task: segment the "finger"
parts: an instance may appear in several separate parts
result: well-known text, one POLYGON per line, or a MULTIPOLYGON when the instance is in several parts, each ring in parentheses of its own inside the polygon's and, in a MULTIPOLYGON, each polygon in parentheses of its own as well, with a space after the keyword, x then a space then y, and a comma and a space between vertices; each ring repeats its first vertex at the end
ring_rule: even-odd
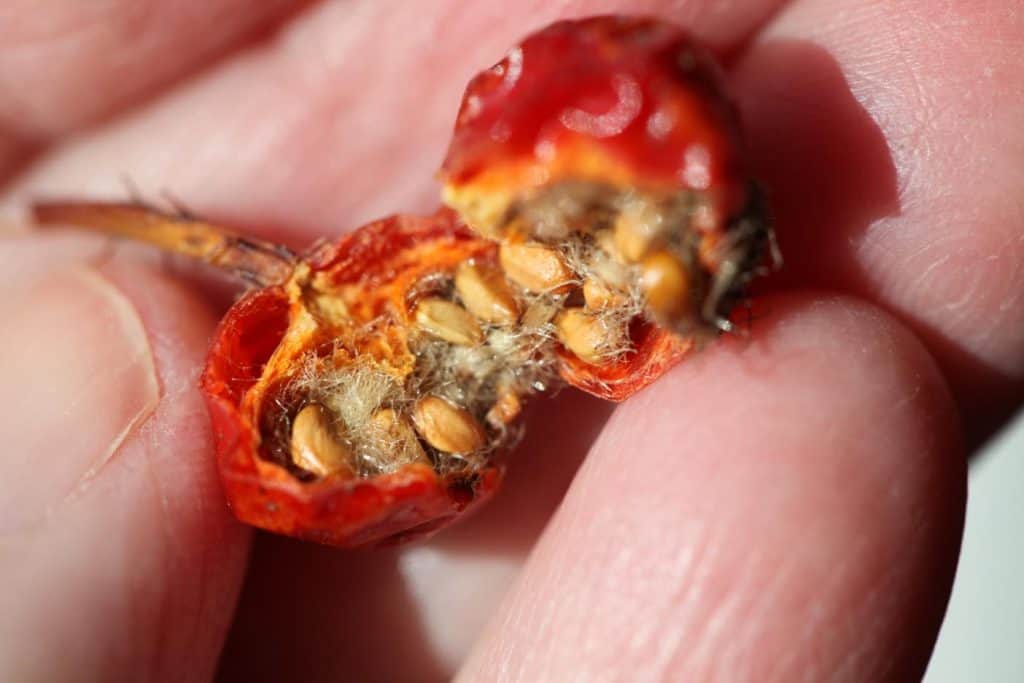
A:
POLYGON ((797 295, 768 302, 772 315, 756 325, 750 342, 716 345, 616 410, 519 578, 461 674, 464 680, 555 680, 597 678, 604 680, 911 680, 921 675, 938 628, 954 569, 964 505, 964 464, 947 389, 927 353, 911 335, 880 312, 851 300, 797 295))
POLYGON ((128 175, 143 192, 157 194, 165 189, 201 213, 224 222, 284 227, 305 238, 335 234, 373 218, 400 211, 432 210, 438 203, 439 190, 433 179, 451 130, 462 91, 470 75, 497 61, 517 39, 558 17, 610 11, 645 12, 667 11, 725 49, 742 40, 780 4, 780 0, 749 0, 725 4, 702 0, 687 2, 606 0, 551 3, 540 0, 500 5, 442 0, 414 13, 402 2, 323 3, 310 9, 258 53, 243 55, 152 106, 54 154, 40 164, 19 184, 21 196, 78 195, 124 197, 123 176, 128 175))
POLYGON ((6 587, 0 600, 0 678, 7 680, 121 680, 126 673, 143 680, 201 680, 211 676, 244 568, 247 536, 225 508, 212 462, 210 430, 196 387, 198 367, 214 320, 184 287, 127 260, 84 261, 95 252, 85 246, 76 265, 69 265, 74 247, 66 244, 55 250, 62 267, 48 268, 52 245, 42 239, 2 252, 0 272, 16 257, 20 278, 5 278, 0 341, 0 406, 0 436, 6 445, 0 463, 0 496, 5 502, 0 521, 0 574, 6 587))
POLYGON ((952 3, 874 1, 860 4, 841 21, 835 21, 835 2, 803 0, 792 4, 771 23, 739 63, 735 76, 759 176, 766 181, 786 263, 785 280, 847 290, 879 303, 902 318, 928 345, 950 382, 972 443, 980 441, 1018 407, 1024 394, 1024 256, 1019 198, 1024 192, 1024 130, 1017 124, 1024 101, 1024 79, 1016 46, 1024 39, 1024 16, 1000 2, 952 3))
POLYGON ((0 136, 27 145, 38 144, 93 122, 139 100, 256 36, 288 13, 296 3, 284 0, 256 3, 228 0, 200 3, 170 3, 154 1, 118 0, 99 3, 69 2, 65 0, 15 0, 0 7, 0 136))

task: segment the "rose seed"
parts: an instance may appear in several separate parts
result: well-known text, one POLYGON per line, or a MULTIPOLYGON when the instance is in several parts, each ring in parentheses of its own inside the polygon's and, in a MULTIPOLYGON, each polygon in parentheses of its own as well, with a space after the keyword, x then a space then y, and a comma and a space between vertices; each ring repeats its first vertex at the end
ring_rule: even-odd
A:
POLYGON ((580 308, 568 308, 558 315, 555 321, 559 339, 570 351, 583 360, 590 363, 595 363, 603 359, 610 342, 620 335, 612 335, 607 325, 601 318, 589 314, 580 308))
POLYGON ((352 464, 353 458, 351 450, 333 436, 331 427, 322 407, 316 404, 307 404, 293 419, 291 434, 291 455, 294 463, 300 467, 321 477, 333 475, 354 476, 352 464))
POLYGON ((431 446, 445 453, 468 453, 478 450, 484 445, 486 438, 485 432, 472 415, 466 410, 436 396, 427 396, 418 402, 413 413, 413 421, 418 432, 431 446))
POLYGON ((488 423, 495 427, 502 427, 507 425, 513 421, 520 413, 522 409, 522 404, 518 395, 509 388, 499 394, 499 396, 486 415, 486 419, 488 423))
POLYGON ((612 307, 620 306, 625 303, 625 297, 621 292, 615 291, 605 283, 592 277, 583 282, 582 291, 585 303, 587 308, 593 310, 599 310, 612 307))
POLYGON ((468 261, 459 267, 455 276, 455 287, 463 303, 470 312, 485 321, 497 324, 513 324, 518 317, 519 308, 510 286, 497 268, 489 268, 468 261))
POLYGON ((499 251, 499 260, 508 277, 514 282, 529 291, 537 293, 550 292, 561 292, 568 288, 573 279, 573 274, 556 250, 533 242, 525 244, 502 244, 499 251))
POLYGON ((641 265, 641 285, 649 309, 657 315, 670 320, 678 319, 686 312, 689 306, 688 296, 689 284, 685 268, 677 258, 668 252, 660 251, 648 256, 641 265))
POLYGON ((650 250, 660 238, 662 230, 662 220, 655 206, 647 202, 635 200, 628 203, 617 218, 614 228, 614 240, 617 252, 626 260, 634 263, 640 261, 650 250))
POLYGON ((429 333, 451 343, 466 346, 475 346, 481 344, 484 338, 482 331, 477 321, 467 310, 452 302, 436 298, 428 298, 419 302, 416 307, 415 316, 416 323, 429 333))
POLYGON ((429 464, 429 459, 420 444, 410 424, 394 410, 390 408, 384 408, 376 411, 370 419, 370 432, 375 447, 380 451, 392 455, 396 464, 404 464, 417 462, 429 464))

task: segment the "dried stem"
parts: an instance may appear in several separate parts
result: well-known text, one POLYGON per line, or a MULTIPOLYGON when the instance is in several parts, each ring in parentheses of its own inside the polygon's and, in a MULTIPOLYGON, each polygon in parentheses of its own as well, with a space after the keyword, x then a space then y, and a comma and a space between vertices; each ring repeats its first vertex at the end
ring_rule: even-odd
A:
POLYGON ((65 225, 78 227, 109 235, 127 238, 154 245, 169 252, 185 255, 226 271, 238 277, 262 286, 283 282, 290 274, 296 262, 296 256, 284 246, 240 236, 220 227, 204 222, 186 214, 169 214, 141 204, 85 202, 38 202, 32 208, 35 221, 38 225, 65 225))

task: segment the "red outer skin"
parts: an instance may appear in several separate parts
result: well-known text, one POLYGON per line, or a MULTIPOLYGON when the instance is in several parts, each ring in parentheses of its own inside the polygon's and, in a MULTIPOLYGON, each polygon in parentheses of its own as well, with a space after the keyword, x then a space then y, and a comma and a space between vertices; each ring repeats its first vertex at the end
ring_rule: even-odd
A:
POLYGON ((584 362, 567 350, 560 348, 558 354, 561 362, 560 374, 569 384, 601 399, 619 402, 625 400, 658 379, 682 359, 695 346, 692 340, 682 338, 644 321, 638 321, 634 324, 631 336, 635 350, 621 360, 603 365, 595 365, 584 362))
POLYGON ((512 168, 526 164, 551 171, 533 175, 538 183, 550 182, 566 165, 573 180, 580 180, 591 174, 593 180, 669 190, 687 188, 708 193, 722 217, 732 215, 741 207, 746 190, 737 112, 724 95, 720 73, 711 56, 679 27, 653 18, 602 16, 576 21, 560 21, 528 37, 496 66, 475 76, 466 90, 441 176, 451 186, 466 186, 493 176, 502 165, 512 168), (617 167, 611 170, 604 162, 595 167, 558 159, 563 150, 582 149, 600 153, 617 167))
MULTIPOLYGON (((500 464, 483 469, 470 489, 462 484, 449 486, 429 467, 413 464, 388 475, 358 480, 326 479, 304 483, 283 468, 258 457, 259 431, 242 407, 243 399, 259 378, 288 326, 290 305, 283 287, 273 286, 250 293, 231 308, 217 330, 201 382, 214 430, 219 471, 230 507, 241 521, 267 530, 335 546, 352 547, 383 542, 400 542, 429 535, 491 496, 499 485, 504 470, 500 464)), ((314 271, 328 269, 341 280, 381 281, 395 275, 388 270, 389 254, 429 240, 478 241, 446 211, 426 219, 396 217, 371 224, 343 238, 334 246, 320 250, 311 263, 314 271)))
MULTIPOLYGON (((223 319, 215 335, 201 383, 214 429, 219 470, 230 507, 241 521, 274 532, 341 547, 408 540, 431 534, 490 497, 498 488, 505 468, 499 464, 483 469, 472 486, 448 484, 427 466, 409 465, 391 474, 368 479, 300 481, 284 468, 260 458, 258 428, 243 408, 243 400, 261 375, 289 325, 290 303, 283 287, 273 286, 252 292, 235 304, 223 319)), ((369 225, 316 252, 308 260, 314 271, 328 271, 333 282, 382 287, 400 275, 392 265, 404 250, 430 242, 480 250, 483 255, 495 246, 473 235, 449 210, 444 209, 427 218, 393 217, 369 225)), ((640 324, 634 336, 640 346, 624 363, 598 367, 583 363, 564 350, 562 374, 570 384, 606 399, 622 400, 653 381, 684 354, 690 345, 657 328, 640 324)))

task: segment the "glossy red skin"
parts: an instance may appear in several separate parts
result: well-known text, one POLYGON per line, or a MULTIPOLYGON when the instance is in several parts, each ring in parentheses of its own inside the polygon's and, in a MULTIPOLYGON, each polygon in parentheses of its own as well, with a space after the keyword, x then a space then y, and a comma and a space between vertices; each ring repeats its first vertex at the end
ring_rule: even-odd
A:
MULTIPOLYGON (((248 294, 230 309, 216 332, 201 383, 213 425, 219 470, 230 507, 241 521, 274 532, 341 547, 408 540, 432 534, 493 495, 502 480, 504 466, 499 462, 480 471, 472 486, 442 480, 429 466, 409 465, 389 475, 366 479, 301 481, 284 468, 260 459, 258 426, 242 406, 288 327, 290 302, 283 286, 271 286, 248 294)), ((448 210, 444 209, 427 218, 395 217, 376 222, 342 238, 336 244, 318 249, 308 260, 315 272, 329 272, 334 282, 358 282, 370 287, 384 287, 402 274, 393 265, 404 250, 430 243, 486 255, 497 246, 474 235, 448 210)), ((562 375, 569 383, 602 398, 620 401, 653 381, 683 356, 690 344, 649 325, 636 326, 637 351, 622 362, 599 367, 586 364, 562 350, 562 375)))
MULTIPOLYGON (((604 16, 575 21, 560 21, 528 37, 496 66, 475 76, 466 90, 441 176, 454 187, 470 184, 504 164, 536 163, 554 169, 561 151, 581 147, 598 151, 622 167, 602 178, 603 168, 591 180, 621 182, 623 172, 632 186, 667 189, 686 188, 708 193, 723 216, 733 215, 744 203, 746 180, 737 113, 724 93, 720 72, 710 55, 681 28, 657 19, 604 16)), ((590 171, 577 167, 571 171, 577 181, 590 171)))

